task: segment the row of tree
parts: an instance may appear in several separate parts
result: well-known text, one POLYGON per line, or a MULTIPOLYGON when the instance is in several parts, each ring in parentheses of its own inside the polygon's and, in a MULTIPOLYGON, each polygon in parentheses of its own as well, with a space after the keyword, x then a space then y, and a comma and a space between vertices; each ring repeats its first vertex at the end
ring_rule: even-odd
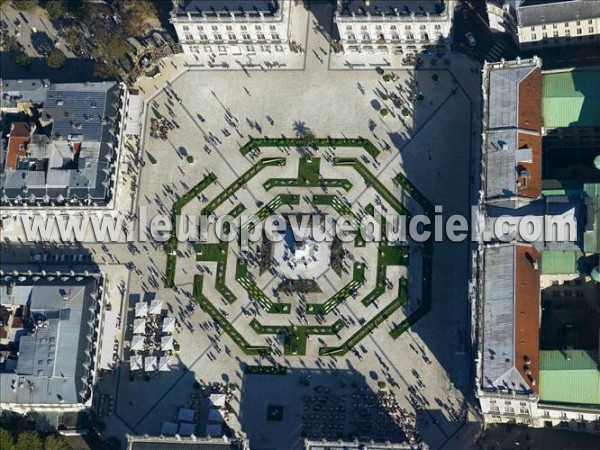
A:
POLYGON ((26 431, 22 432, 17 435, 6 429, 0 427, 0 450, 72 450, 65 437, 61 435, 57 435, 53 434, 43 437, 35 431, 26 431))

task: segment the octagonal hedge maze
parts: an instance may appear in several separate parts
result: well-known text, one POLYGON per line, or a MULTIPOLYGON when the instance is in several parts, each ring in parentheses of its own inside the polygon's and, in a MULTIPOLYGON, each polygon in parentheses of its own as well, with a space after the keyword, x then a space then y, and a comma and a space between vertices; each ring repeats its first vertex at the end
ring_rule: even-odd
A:
MULTIPOLYGON (((308 283, 303 280, 289 281, 286 286, 304 286, 299 296, 305 301, 303 305, 305 317, 316 317, 319 325, 293 323, 295 309, 292 303, 280 301, 274 288, 275 300, 258 284, 257 279, 268 273, 277 273, 272 264, 271 244, 264 244, 262 251, 268 255, 258 262, 248 260, 239 247, 239 242, 199 243, 196 247, 196 260, 216 263, 214 289, 222 298, 207 298, 204 275, 196 274, 193 281, 193 297, 199 305, 239 347, 247 355, 270 354, 271 347, 264 345, 252 345, 249 341, 256 340, 257 335, 278 335, 283 338, 284 355, 306 355, 307 340, 315 335, 321 344, 319 355, 344 355, 381 324, 391 319, 390 335, 396 339, 431 309, 432 241, 425 242, 419 255, 422 259, 421 300, 418 307, 396 324, 393 320, 394 313, 409 302, 409 282, 403 275, 397 281, 397 290, 385 295, 391 289, 386 270, 388 266, 409 266, 410 253, 408 245, 392 245, 385 241, 368 243, 358 237, 350 245, 360 248, 370 244, 377 253, 374 284, 368 292, 361 292, 367 282, 365 263, 354 259, 349 269, 331 263, 328 270, 333 270, 345 282, 333 295, 320 302, 310 301, 311 292, 319 291, 319 277, 308 283), (376 312, 367 320, 358 321, 356 332, 343 338, 339 335, 350 325, 344 319, 334 317, 327 323, 327 318, 346 302, 360 302, 362 306, 376 312), (244 333, 253 332, 256 336, 244 336, 215 303, 220 302, 243 307, 252 304, 262 313, 249 319, 244 333), (339 345, 327 347, 319 336, 338 335, 339 345), (381 309, 378 304, 383 297, 391 297, 381 309)), ((367 214, 374 216, 375 207, 369 203, 358 215, 340 194, 353 189, 353 183, 345 178, 324 178, 320 171, 321 158, 312 156, 294 157, 299 159, 297 177, 288 178, 270 178, 259 184, 265 195, 255 206, 239 201, 236 192, 246 189, 254 177, 267 168, 287 165, 288 157, 262 158, 230 185, 225 188, 202 209, 202 214, 212 214, 228 200, 233 206, 226 213, 234 217, 244 214, 254 214, 262 220, 279 210, 281 214, 301 214, 288 212, 303 201, 318 211, 326 209, 336 214, 358 217, 367 214), (277 190, 285 189, 287 193, 273 194, 277 190), (321 188, 322 192, 314 194, 315 188, 321 188), (314 188, 309 193, 301 191, 308 188, 314 188)), ((258 148, 269 147, 305 147, 315 150, 322 146, 345 147, 361 147, 375 159, 380 151, 367 139, 340 139, 307 137, 294 139, 279 138, 251 140, 239 150, 245 155, 258 148)), ((358 177, 398 214, 410 216, 408 209, 357 157, 338 157, 329 163, 334 167, 347 167, 356 171, 358 177)), ((404 175, 398 174, 392 181, 407 196, 412 197, 433 221, 433 206, 404 175)), ((184 206, 217 180, 217 175, 210 173, 173 205, 172 214, 175 223, 184 206)), ((165 287, 174 287, 177 258, 177 239, 173 238, 166 244, 167 258, 165 287)), ((381 218, 381 228, 385 229, 385 219, 381 218)), ((347 255, 351 250, 341 253, 347 255)))

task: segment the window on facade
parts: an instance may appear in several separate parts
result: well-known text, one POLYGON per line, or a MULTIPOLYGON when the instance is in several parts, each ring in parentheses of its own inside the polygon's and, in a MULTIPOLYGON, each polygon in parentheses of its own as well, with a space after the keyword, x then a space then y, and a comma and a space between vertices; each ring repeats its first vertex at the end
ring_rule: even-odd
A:
POLYGON ((277 33, 273 33, 271 36, 272 40, 279 40, 280 38, 280 37, 277 33))
POLYGON ((529 412, 527 408, 520 408, 520 414, 528 414, 529 412))
POLYGON ((569 22, 565 22, 564 25, 565 27, 569 27, 569 22))
POLYGON ((252 40, 251 39, 251 38, 250 34, 246 33, 243 33, 242 35, 242 39, 248 41, 252 40))
POLYGON ((589 33, 593 33, 594 32, 594 28, 593 27, 589 27, 588 30, 589 33))
POLYGON ((189 41, 193 40, 193 35, 191 34, 186 34, 185 37, 185 39, 189 41))
POLYGON ((553 34, 554 37, 558 37, 559 36, 559 32, 558 31, 554 31, 553 34))
POLYGON ((570 30, 566 29, 568 30, 565 30, 565 34, 566 36, 570 36, 570 30))
POLYGON ((369 33, 363 33, 363 35, 362 39, 366 41, 370 40, 370 36, 369 33))
POLYGON ((581 28, 577 28, 577 29, 576 31, 578 35, 581 35, 582 34, 582 30, 581 28))
POLYGON ((269 29, 272 31, 276 30, 276 26, 275 25, 271 25, 270 24, 269 29))
POLYGON ((262 29, 260 25, 256 25, 255 28, 255 29, 260 31, 262 29))
POLYGON ((396 25, 391 25, 390 28, 390 30, 396 30, 397 29, 396 25))
POLYGON ((217 33, 215 34, 214 35, 214 39, 218 41, 222 40, 222 35, 218 33, 217 33))
POLYGON ((346 26, 346 30, 352 31, 351 30, 353 29, 352 25, 348 25, 346 26))
POLYGON ((424 25, 420 25, 420 30, 426 30, 426 26, 424 25))
POLYGON ((588 21, 588 24, 592 24, 593 22, 592 18, 591 20, 590 18, 588 21))
POLYGON ((226 28, 227 31, 231 31, 233 29, 231 25, 227 25, 226 28))
POLYGON ((578 26, 581 24, 580 20, 577 20, 576 23, 577 27, 578 26))
POLYGON ((202 31, 204 30, 203 26, 198 25, 197 28, 198 31, 202 31))
POLYGON ((189 26, 185 25, 181 28, 183 28, 183 31, 189 31, 189 26))
POLYGON ((545 39, 548 37, 548 33, 547 32, 543 32, 542 34, 542 38, 545 39))
POLYGON ((363 31, 367 30, 367 26, 366 25, 362 25, 364 26, 361 26, 361 30, 363 31))
POLYGON ((200 40, 202 40, 204 41, 208 40, 208 36, 206 34, 202 34, 199 36, 200 40))
POLYGON ((376 28, 377 31, 381 31, 382 30, 382 26, 381 25, 377 25, 376 28))
POLYGON ((234 41, 238 39, 237 38, 235 34, 231 33, 229 35, 228 33, 228 38, 230 41, 234 41))
POLYGON ((557 24, 553 24, 553 28, 555 29, 559 26, 557 24))
POLYGON ((410 32, 406 34, 407 41, 408 40, 414 40, 414 36, 413 33, 410 32))
POLYGON ((434 29, 437 30, 441 30, 441 25, 437 24, 435 26, 434 24, 434 29))
POLYGON ((536 34, 534 32, 531 36, 532 41, 533 40, 536 40, 537 38, 536 34))
POLYGON ((258 39, 261 40, 266 40, 266 38, 264 34, 260 33, 258 33, 257 36, 258 39))
POLYGON ((356 38, 355 34, 351 33, 348 33, 347 35, 347 39, 351 41, 354 41, 356 38))
POLYGON ((546 25, 542 25, 542 30, 546 30, 546 25))
POLYGON ((245 25, 241 25, 240 29, 244 31, 247 30, 247 26, 245 25))
POLYGON ((392 35, 392 40, 399 40, 399 34, 397 32, 393 32, 392 35))
POLYGON ((535 31, 535 26, 533 26, 529 29, 532 31, 535 31))
POLYGON ((405 28, 405 30, 411 30, 411 25, 406 25, 405 28))
POLYGON ((217 31, 218 30, 218 26, 214 25, 211 27, 213 31, 217 31))

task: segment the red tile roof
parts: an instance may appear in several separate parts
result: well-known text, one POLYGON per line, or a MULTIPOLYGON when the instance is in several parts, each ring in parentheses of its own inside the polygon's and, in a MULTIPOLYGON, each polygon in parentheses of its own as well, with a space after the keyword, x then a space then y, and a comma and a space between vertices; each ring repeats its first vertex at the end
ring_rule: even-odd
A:
POLYGON ((10 134, 8 141, 8 148, 6 160, 6 169, 14 170, 16 169, 17 161, 21 158, 25 158, 27 154, 26 149, 29 142, 32 131, 30 124, 23 122, 17 122, 12 124, 10 134))
POLYGON ((541 317, 540 294, 540 273, 538 268, 541 260, 539 252, 535 247, 527 245, 516 245, 515 275, 515 334, 514 338, 515 352, 515 365, 520 374, 524 378, 535 393, 539 393, 539 334, 541 317))

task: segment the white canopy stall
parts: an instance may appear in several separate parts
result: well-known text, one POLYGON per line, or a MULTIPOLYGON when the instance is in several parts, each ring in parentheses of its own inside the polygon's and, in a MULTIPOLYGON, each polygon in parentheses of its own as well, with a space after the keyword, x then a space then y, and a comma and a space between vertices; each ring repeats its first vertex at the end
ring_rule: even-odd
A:
POLYGON ((134 351, 143 351, 145 348, 145 337, 140 335, 134 335, 132 340, 131 343, 131 350, 134 351))
POLYGON ((175 330, 176 319, 173 317, 166 317, 163 322, 162 327, 162 332, 165 333, 173 333, 175 330))
POLYGON ((145 371, 149 372, 152 371, 156 371, 158 367, 158 358, 155 356, 147 356, 144 361, 145 365, 145 371))
POLYGON ((163 302, 160 300, 154 300, 150 302, 149 314, 154 315, 160 315, 162 311, 163 302))
POLYGON ((146 317, 148 314, 148 304, 145 302, 139 302, 135 304, 135 317, 146 317))
POLYGON ((170 371, 171 369, 171 358, 167 356, 163 356, 159 358, 158 369, 160 371, 170 371))
POLYGON ((134 320, 133 329, 133 333, 136 334, 144 334, 146 330, 146 319, 144 318, 137 318, 135 319, 134 320))
POLYGON ((172 351, 174 348, 174 341, 172 336, 168 335, 169 336, 162 336, 161 339, 161 350, 164 351, 172 351))
POLYGON ((143 368, 143 356, 141 355, 133 355, 130 360, 130 369, 131 371, 135 371, 142 370, 143 368))

